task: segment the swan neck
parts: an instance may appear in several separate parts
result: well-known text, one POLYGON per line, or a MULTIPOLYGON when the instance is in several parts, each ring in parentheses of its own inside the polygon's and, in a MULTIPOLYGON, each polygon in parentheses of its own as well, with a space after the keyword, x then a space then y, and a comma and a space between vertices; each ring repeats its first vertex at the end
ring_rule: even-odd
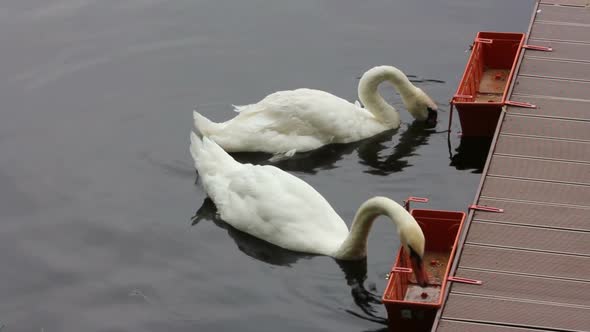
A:
POLYGON ((385 123, 395 126, 399 126, 400 120, 398 112, 392 105, 388 104, 380 94, 378 90, 379 85, 385 81, 390 82, 399 93, 404 101, 408 99, 415 94, 415 88, 404 73, 395 67, 387 66, 381 66, 370 69, 362 76, 358 88, 359 99, 368 110, 375 115, 376 118, 385 123))
POLYGON ((381 215, 389 217, 396 226, 398 230, 407 223, 409 213, 401 206, 388 198, 380 197, 376 197, 367 201, 361 205, 356 214, 351 227, 350 233, 341 245, 334 257, 345 260, 354 260, 366 257, 368 236, 375 219, 381 215))

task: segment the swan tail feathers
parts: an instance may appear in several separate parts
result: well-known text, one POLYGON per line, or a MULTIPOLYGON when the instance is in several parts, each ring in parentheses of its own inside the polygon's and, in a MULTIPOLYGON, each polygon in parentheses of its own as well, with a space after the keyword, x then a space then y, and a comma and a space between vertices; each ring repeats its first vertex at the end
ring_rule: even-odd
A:
POLYGON ((235 112, 238 113, 239 113, 245 110, 246 108, 247 110, 248 105, 233 105, 232 103, 232 107, 233 107, 235 112))
POLYGON ((212 140, 206 137, 200 137, 192 131, 190 137, 191 142, 190 149, 197 171, 202 175, 219 173, 233 169, 240 164, 236 161, 224 150, 212 140))
POLYGON ((271 163, 280 161, 288 159, 294 156, 297 151, 296 149, 292 149, 286 152, 274 154, 269 160, 271 163))
POLYGON ((197 131, 197 135, 201 137, 210 135, 216 123, 215 123, 203 116, 199 113, 197 111, 193 111, 194 124, 195 128, 197 131))
POLYGON ((201 158, 199 158, 201 151, 201 149, 203 145, 202 140, 202 138, 198 136, 194 133, 196 132, 191 131, 190 136, 191 145, 190 146, 190 152, 193 159, 195 163, 195 167, 198 169, 197 161, 201 158))
POLYGON ((250 104, 246 105, 232 105, 234 109, 235 112, 240 113, 247 110, 251 108, 254 104, 250 104))

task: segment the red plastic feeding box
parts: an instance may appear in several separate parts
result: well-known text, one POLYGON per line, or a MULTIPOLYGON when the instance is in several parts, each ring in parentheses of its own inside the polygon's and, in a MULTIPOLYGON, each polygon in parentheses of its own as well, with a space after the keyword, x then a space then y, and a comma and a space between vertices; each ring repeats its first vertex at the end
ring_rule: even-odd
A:
POLYGON ((474 41, 473 48, 457 91, 451 102, 458 112, 462 129, 462 136, 493 136, 502 108, 506 100, 509 88, 525 38, 525 33, 479 32, 474 41))
POLYGON ((444 292, 446 288, 449 275, 450 265, 453 259, 465 217, 465 212, 415 209, 410 212, 422 228, 426 240, 424 262, 429 278, 428 286, 424 288, 418 285, 412 272, 409 257, 404 253, 403 246, 399 251, 383 296, 382 300, 388 311, 389 331, 430 331, 438 308, 442 305, 444 292))

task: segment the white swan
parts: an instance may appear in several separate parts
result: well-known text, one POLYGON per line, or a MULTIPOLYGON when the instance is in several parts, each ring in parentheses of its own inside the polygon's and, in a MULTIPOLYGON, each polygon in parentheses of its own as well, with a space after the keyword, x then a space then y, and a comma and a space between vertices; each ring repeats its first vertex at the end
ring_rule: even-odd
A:
POLYGON ((315 254, 327 255, 342 260, 357 260, 366 257, 368 233, 375 219, 380 215, 388 216, 397 226, 400 241, 411 258, 414 272, 419 283, 425 285, 427 279, 422 261, 425 242, 423 233, 415 220, 402 206, 385 197, 374 197, 363 203, 357 212, 349 232, 345 223, 322 196, 312 187, 300 179, 273 166, 264 166, 239 163, 214 142, 206 137, 201 138, 191 132, 191 144, 190 149, 202 184, 206 192, 216 205, 222 219, 237 229, 276 245, 290 250, 315 254))
POLYGON ((310 89, 299 89, 272 93, 258 103, 244 106, 234 106, 239 115, 223 123, 214 123, 195 111, 194 116, 195 126, 201 135, 211 138, 228 152, 262 152, 291 155, 297 152, 309 151, 331 143, 349 143, 373 136, 381 132, 400 127, 400 118, 398 112, 382 98, 378 91, 379 84, 387 80, 396 88, 410 114, 417 120, 427 121, 431 126, 436 124, 437 106, 421 89, 414 86, 402 71, 392 66, 378 66, 367 71, 360 80, 358 88, 358 95, 365 108, 323 91, 310 89))

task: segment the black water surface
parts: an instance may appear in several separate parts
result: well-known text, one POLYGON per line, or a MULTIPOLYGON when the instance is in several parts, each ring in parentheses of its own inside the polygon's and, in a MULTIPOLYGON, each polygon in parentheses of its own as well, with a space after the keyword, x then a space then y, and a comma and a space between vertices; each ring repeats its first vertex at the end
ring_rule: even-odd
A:
MULTIPOLYGON (((446 0, 370 1, 334 0, 4 0, 0 2, 0 329, 4 332, 29 331, 375 331, 384 328, 385 309, 378 303, 399 242, 392 225, 378 221, 370 237, 368 261, 347 265, 326 257, 311 256, 285 251, 236 231, 215 217, 215 211, 198 185, 188 149, 193 106, 215 121, 233 117, 230 105, 256 102, 272 91, 302 87, 322 89, 352 101, 356 99, 357 77, 373 65, 396 64, 444 108, 454 91, 468 56, 465 51, 478 30, 525 31, 533 1, 446 0)), ((441 111, 436 131, 413 124, 391 87, 383 86, 384 96, 401 109, 402 128, 356 144, 330 146, 277 164, 313 185, 349 223, 362 201, 380 194, 401 201, 408 195, 428 196, 432 208, 462 210, 473 198, 487 147, 459 146, 459 124, 455 121, 449 149, 446 132, 448 113, 441 111)))

